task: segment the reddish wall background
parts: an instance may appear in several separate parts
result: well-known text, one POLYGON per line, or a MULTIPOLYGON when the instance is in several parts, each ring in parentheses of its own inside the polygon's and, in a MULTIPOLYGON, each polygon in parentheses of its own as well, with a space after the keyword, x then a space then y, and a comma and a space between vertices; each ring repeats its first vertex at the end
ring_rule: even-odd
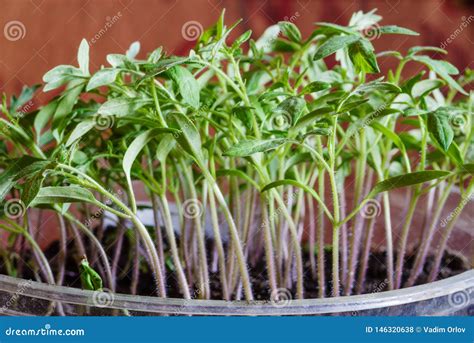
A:
MULTIPOLYGON (((91 59, 93 68, 98 69, 105 61, 106 54, 113 52, 123 52, 134 41, 140 41, 145 52, 162 45, 169 53, 182 54, 193 46, 193 42, 186 41, 181 33, 184 23, 193 20, 206 27, 214 23, 223 8, 227 8, 227 23, 242 17, 244 22, 239 26, 240 33, 251 27, 257 36, 268 26, 286 18, 297 15, 296 23, 306 35, 311 32, 316 21, 330 21, 346 25, 353 11, 378 8, 378 13, 384 17, 383 24, 396 24, 408 27, 421 33, 421 37, 395 36, 383 37, 376 42, 377 49, 405 49, 413 45, 430 45, 439 46, 465 22, 469 23, 446 48, 450 52, 448 59, 462 69, 469 66, 474 68, 474 24, 474 0, 334 0, 328 1, 306 0, 110 0, 0 0, 0 90, 11 94, 19 91, 23 84, 39 83, 43 74, 55 65, 75 63, 75 54, 81 39, 85 37, 89 41, 110 23, 115 21, 100 38, 91 44, 91 59), (13 20, 21 32, 16 36, 6 33, 13 20)), ((380 61, 382 66, 389 67, 392 60, 380 61)), ((40 95, 36 101, 40 102, 45 99, 40 95)))
MULTIPOLYGON (((159 46, 164 46, 168 53, 185 54, 195 43, 184 39, 182 33, 183 25, 190 21, 196 21, 204 27, 214 24, 223 8, 227 9, 227 23, 244 18, 237 31, 241 33, 250 28, 254 31, 254 37, 258 37, 266 27, 293 16, 297 18, 294 23, 299 26, 304 35, 308 35, 314 28, 314 22, 325 21, 347 24, 353 12, 378 8, 378 13, 384 17, 382 24, 397 24, 420 32, 420 37, 402 36, 385 36, 375 42, 377 50, 404 50, 414 45, 426 45, 441 46, 452 34, 456 37, 445 47, 449 52, 447 58, 461 70, 467 67, 474 68, 474 0, 251 0, 0 0, 0 92, 11 94, 19 92, 24 84, 40 83, 44 73, 58 64, 76 64, 76 50, 82 38, 86 38, 91 44, 91 61, 93 70, 99 69, 101 64, 106 64, 105 57, 108 53, 124 52, 133 41, 140 40, 142 47, 141 56, 159 46), (20 31, 14 31, 10 25, 15 25, 20 31), (96 35, 100 35, 99 39, 92 40, 96 35)), ((35 107, 48 99, 51 95, 39 94, 34 101, 35 107)), ((393 66, 393 60, 389 58, 378 61, 383 69, 393 66)), ((415 72, 419 66, 408 65, 408 72, 415 72)), ((473 242, 468 234, 465 242, 473 242)), ((54 219, 49 224, 54 228, 54 219)))

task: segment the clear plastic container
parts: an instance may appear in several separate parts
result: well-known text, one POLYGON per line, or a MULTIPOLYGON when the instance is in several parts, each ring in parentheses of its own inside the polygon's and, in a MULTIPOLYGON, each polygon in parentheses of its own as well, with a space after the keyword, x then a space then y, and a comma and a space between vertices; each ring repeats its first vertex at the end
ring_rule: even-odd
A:
POLYGON ((368 315, 372 316, 385 315, 401 315, 405 316, 416 315, 433 316, 456 315, 474 315, 474 269, 450 278, 428 284, 392 291, 362 295, 348 296, 333 298, 282 301, 277 303, 257 301, 253 302, 239 301, 167 299, 152 297, 89 291, 68 287, 56 286, 0 275, 0 301, 4 304, 0 311, 7 315, 51 315, 54 302, 59 303, 67 315, 214 315, 225 316, 229 315, 246 316, 301 315, 368 315))
MULTIPOLYGON (((276 303, 269 301, 256 301, 252 302, 240 301, 165 299, 156 297, 121 294, 112 294, 106 290, 102 292, 88 291, 69 287, 57 286, 0 275, 0 314, 11 315, 46 315, 63 313, 67 315, 207 315, 226 316, 230 315, 243 316, 298 315, 358 315, 377 316, 381 315, 394 316, 400 315, 407 316, 415 315, 432 316, 457 315, 474 315, 474 268, 461 274, 427 284, 391 291, 360 295, 331 298, 296 300, 281 300, 276 303)), ((473 263, 474 230, 472 228, 472 216, 474 205, 471 201, 463 212, 449 240, 448 249, 457 255, 473 263)), ((443 212, 442 218, 446 218, 460 200, 459 194, 453 193, 448 206, 443 212)), ((399 198, 394 194, 392 213, 402 213, 404 209, 402 193, 399 198)), ((426 211, 420 205, 412 227, 421 229, 426 211)))

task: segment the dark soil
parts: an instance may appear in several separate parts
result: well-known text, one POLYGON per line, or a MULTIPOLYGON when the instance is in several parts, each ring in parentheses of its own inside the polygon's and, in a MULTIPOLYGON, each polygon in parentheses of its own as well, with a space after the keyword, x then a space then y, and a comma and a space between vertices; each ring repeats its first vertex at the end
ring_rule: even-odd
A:
MULTIPOLYGON (((373 293, 387 290, 386 269, 385 265, 386 257, 384 251, 373 251, 369 259, 369 264, 361 293, 373 293)), ((120 293, 130 293, 132 276, 132 265, 133 255, 129 249, 135 245, 130 244, 132 237, 127 234, 124 238, 123 247, 119 262, 116 291, 120 293)), ((271 292, 268 282, 265 262, 263 257, 254 265, 250 265, 249 268, 254 295, 256 300, 268 300, 271 296, 271 292)), ((459 274, 469 269, 469 265, 462 257, 450 252, 446 252, 443 258, 438 279, 442 279, 459 274)), ((78 272, 78 263, 81 258, 75 251, 75 244, 69 243, 68 248, 65 277, 63 285, 72 287, 81 288, 80 280, 78 272)), ((144 260, 142 258, 137 289, 137 295, 156 295, 153 278, 144 260)), ((317 298, 319 288, 317 280, 313 278, 310 268, 309 257, 306 252, 303 257, 305 262, 305 298, 317 298)), ((182 298, 174 273, 167 264, 167 289, 168 297, 177 298, 182 298)), ((331 276, 331 249, 325 251, 326 292, 328 296, 332 293, 331 276)), ((210 278, 212 299, 222 299, 220 284, 219 273, 211 273, 210 278)), ((59 244, 55 242, 44 252, 52 265, 53 271, 57 269, 59 244)), ((433 255, 428 257, 422 273, 419 277, 416 284, 423 284, 427 282, 428 275, 433 265, 433 255)), ((403 278, 404 282, 408 277, 414 262, 413 254, 405 260, 405 268, 403 278)), ((33 272, 27 265, 23 265, 23 279, 35 279, 33 272)), ((113 241, 104 243, 109 256, 113 256, 114 246, 113 241)), ((190 293, 197 297, 199 293, 194 286, 190 293)), ((290 290, 293 297, 295 296, 296 284, 290 290)), ((212 242, 208 242, 208 252, 212 251, 212 242)), ((28 261, 31 256, 22 256, 24 261, 28 261)), ((96 269, 100 271, 94 261, 90 261, 96 269)), ((112 237, 110 233, 116 230, 112 229, 105 236, 112 237)), ((2 267, 0 273, 6 274, 6 270, 2 267)), ((232 297, 236 299, 236 293, 232 297)), ((84 241, 87 247, 87 240, 84 241)))

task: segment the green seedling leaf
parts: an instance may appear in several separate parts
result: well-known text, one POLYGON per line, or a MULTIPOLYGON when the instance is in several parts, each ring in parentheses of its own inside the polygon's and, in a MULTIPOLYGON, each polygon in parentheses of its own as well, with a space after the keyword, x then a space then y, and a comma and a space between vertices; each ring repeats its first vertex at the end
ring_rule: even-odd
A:
POLYGON ((84 87, 84 80, 80 79, 78 80, 74 80, 69 83, 66 93, 60 98, 59 102, 53 117, 52 127, 57 130, 70 115, 84 87))
POLYGON ((372 44, 366 39, 362 39, 357 40, 349 45, 349 56, 356 69, 357 72, 376 73, 380 72, 372 44))
POLYGON ((161 134, 165 134, 178 133, 178 131, 173 129, 165 128, 155 129, 149 130, 141 134, 134 139, 126 151, 123 159, 122 166, 125 174, 129 189, 132 189, 131 170, 132 166, 141 150, 153 139, 158 137, 161 134))
POLYGON ((101 291, 103 287, 103 282, 100 276, 89 264, 87 259, 83 258, 80 263, 79 268, 81 283, 83 289, 88 290, 97 291, 101 291))
POLYGON ((99 114, 104 115, 109 115, 124 116, 131 115, 141 108, 148 104, 152 103, 151 99, 137 98, 117 98, 109 100, 102 104, 98 111, 99 114))
POLYGON ((9 161, 8 167, 0 174, 0 202, 3 201, 6 196, 15 184, 16 181, 24 177, 24 176, 33 174, 47 167, 52 162, 28 156, 23 156, 21 158, 9 161))
POLYGON ((296 122, 304 109, 306 105, 305 99, 298 97, 289 97, 281 102, 274 111, 276 113, 281 114, 286 117, 292 122, 296 122))
MULTIPOLYGON (((35 85, 30 87, 26 86, 23 86, 22 90, 18 98, 14 96, 11 97, 10 104, 10 113, 14 113, 18 111, 19 110, 31 100, 32 100, 34 95, 36 91, 40 86, 41 85, 35 85)), ((24 109, 29 109, 26 105, 24 109)))
POLYGON ((325 90, 331 87, 331 84, 325 82, 317 81, 313 81, 307 85, 302 89, 301 94, 309 94, 314 92, 318 92, 322 90, 325 90))
MULTIPOLYGON (((289 179, 283 179, 285 180, 280 180, 273 182, 270 183, 264 186, 261 190, 262 193, 277 187, 284 186, 294 186, 300 188, 309 194, 313 197, 320 203, 322 203, 322 202, 319 196, 312 188, 305 185, 295 180, 289 179)), ((325 207, 324 210, 330 219, 332 220, 332 216, 330 212, 325 207)))
POLYGON ((434 90, 439 88, 445 85, 445 82, 441 80, 436 79, 430 80, 432 79, 428 79, 426 80, 422 80, 416 83, 413 87, 411 91, 412 96, 415 98, 424 97, 429 94, 434 90))
POLYGON ((26 181, 24 185, 24 189, 21 195, 21 199, 25 206, 29 207, 30 203, 35 199, 41 188, 44 178, 42 172, 37 172, 33 177, 26 181))
POLYGON ((196 80, 191 72, 187 69, 181 66, 175 66, 168 70, 169 75, 177 85, 180 93, 184 101, 195 109, 199 108, 200 102, 200 88, 196 80))
POLYGON ((286 142, 286 139, 278 138, 279 139, 257 140, 249 140, 240 142, 235 145, 229 149, 223 154, 224 156, 239 157, 243 157, 252 155, 256 153, 263 152, 275 149, 286 142))
POLYGON ((318 22, 315 24, 324 29, 322 32, 322 34, 330 33, 334 34, 335 33, 343 33, 349 35, 356 35, 359 33, 351 28, 332 23, 320 22, 318 22))
POLYGON ((72 144, 78 140, 92 129, 97 123, 93 120, 84 120, 77 125, 71 133, 65 145, 67 147, 71 146, 72 144))
POLYGON ((175 112, 169 115, 169 126, 174 129, 179 130, 174 136, 180 146, 188 153, 196 159, 196 162, 202 166, 204 165, 204 157, 202 151, 202 145, 200 135, 196 127, 192 121, 182 113, 175 112))
POLYGON ((309 113, 300 118, 299 119, 294 127, 294 130, 298 130, 308 126, 315 122, 317 119, 329 114, 334 113, 334 111, 332 107, 323 107, 312 111, 309 113))
POLYGON ((131 60, 135 59, 138 54, 140 50, 140 43, 137 41, 136 41, 132 43, 129 48, 126 52, 126 57, 130 60, 131 60))
POLYGON ((434 60, 427 56, 412 56, 412 59, 419 62, 424 64, 427 66, 447 82, 452 88, 465 95, 467 95, 466 91, 449 75, 455 75, 459 73, 457 69, 453 65, 448 62, 439 60, 434 60))
POLYGON ((50 187, 45 187, 41 188, 34 199, 29 206, 35 207, 39 205, 45 205, 63 203, 86 203, 97 204, 98 202, 90 191, 81 187, 77 186, 54 186, 50 187))
POLYGON ((330 38, 326 41, 317 49, 315 54, 312 60, 319 60, 324 58, 334 53, 339 50, 344 48, 353 43, 357 41, 361 38, 360 35, 343 35, 339 36, 334 36, 330 38))
POLYGON ((372 198, 376 195, 380 193, 404 187, 420 184, 434 180, 446 177, 452 173, 446 171, 432 170, 429 171, 421 171, 415 172, 393 177, 380 182, 376 184, 367 197, 368 198, 372 198))
POLYGON ((252 34, 252 30, 249 30, 247 31, 236 39, 233 44, 232 47, 235 49, 239 47, 244 43, 249 40, 252 34))
POLYGON ((57 101, 52 101, 46 105, 39 111, 35 117, 34 122, 34 128, 36 133, 37 141, 39 141, 39 137, 41 136, 41 132, 43 129, 51 119, 56 111, 58 105, 57 101))
MULTIPOLYGON (((156 157, 158 161, 163 162, 161 163, 165 162, 167 157, 171 150, 175 147, 176 143, 176 142, 175 138, 171 135, 163 135, 157 147, 156 153, 156 157)), ((177 134, 180 132, 178 131, 175 133, 177 134)))
POLYGON ((377 32, 381 34, 393 34, 410 35, 417 36, 420 34, 416 32, 406 28, 401 27, 394 25, 389 25, 387 26, 382 26, 377 29, 377 32))
POLYGON ((474 163, 470 163, 468 164, 464 164, 462 165, 458 168, 460 173, 465 174, 469 174, 474 175, 474 163))
POLYGON ((302 38, 301 34, 297 26, 290 22, 284 21, 278 23, 281 31, 282 31, 283 35, 284 35, 289 38, 292 42, 299 43, 301 42, 302 38))
POLYGON ((86 90, 87 91, 89 91, 99 87, 111 84, 116 80, 117 76, 120 72, 120 69, 110 68, 105 68, 100 70, 92 76, 87 85, 86 90))
POLYGON ((453 141, 450 146, 446 154, 451 160, 455 165, 459 166, 463 165, 464 161, 462 154, 458 145, 453 141))
POLYGON ((77 58, 80 70, 82 71, 84 75, 88 76, 89 74, 89 45, 86 39, 83 39, 80 44, 78 51, 78 53, 77 58))
POLYGON ((449 121, 450 116, 449 109, 441 107, 427 115, 427 127, 429 132, 431 133, 435 140, 441 147, 444 151, 448 151, 454 137, 454 132, 449 121))
POLYGON ((407 53, 408 55, 412 55, 416 54, 420 52, 427 52, 425 51, 431 52, 435 52, 443 54, 447 54, 448 52, 445 50, 438 47, 426 46, 416 46, 410 48, 407 53))

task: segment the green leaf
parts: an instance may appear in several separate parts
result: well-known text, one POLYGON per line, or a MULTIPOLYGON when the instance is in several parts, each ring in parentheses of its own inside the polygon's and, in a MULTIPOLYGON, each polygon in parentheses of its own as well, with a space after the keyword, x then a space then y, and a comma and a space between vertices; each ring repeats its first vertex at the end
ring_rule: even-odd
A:
POLYGON ((83 89, 84 85, 84 81, 80 79, 78 80, 74 80, 69 83, 66 93, 62 96, 58 103, 58 105, 54 114, 52 124, 53 128, 58 128, 68 116, 70 116, 74 106, 78 99, 83 89))
MULTIPOLYGON (((282 186, 294 186, 302 189, 313 197, 320 203, 322 203, 322 201, 319 196, 312 188, 305 185, 295 180, 287 179, 283 179, 285 180, 280 180, 273 182, 270 183, 264 186, 261 190, 262 193, 274 188, 282 186)), ((332 215, 327 210, 327 208, 324 208, 324 210, 328 216, 328 217, 332 219, 332 215)))
POLYGON ((31 202, 30 206, 33 207, 40 205, 54 204, 63 203, 73 203, 82 202, 95 204, 98 202, 90 191, 81 187, 75 186, 54 186, 52 187, 44 187, 40 189, 35 199, 31 202))
POLYGON ((290 122, 296 122, 307 104, 303 98, 292 96, 294 97, 289 97, 284 100, 278 105, 274 111, 276 113, 281 114, 287 117, 292 121, 290 122))
POLYGON ((32 174, 39 171, 47 166, 52 162, 28 156, 23 156, 21 158, 9 161, 8 167, 0 174, 0 202, 2 201, 15 184, 15 181, 22 178, 27 175, 32 174))
POLYGON ((413 87, 411 91, 411 93, 414 98, 423 97, 424 97, 432 92, 432 91, 445 85, 445 82, 441 80, 436 79, 430 80, 432 79, 425 79, 427 80, 422 80, 416 83, 413 87))
POLYGON ((252 30, 248 30, 236 39, 232 45, 232 46, 234 49, 239 47, 249 39, 251 39, 250 38, 252 34, 252 30))
POLYGON ((393 34, 412 35, 417 36, 420 34, 416 32, 406 28, 401 27, 394 25, 389 25, 387 26, 382 26, 377 29, 377 31, 381 34, 393 34))
POLYGON ((21 196, 21 199, 27 208, 29 205, 35 198, 39 192, 41 188, 44 178, 42 172, 38 172, 40 173, 37 173, 31 178, 25 182, 21 196))
POLYGON ((380 193, 400 188, 424 183, 430 181, 446 177, 452 173, 445 171, 433 170, 428 171, 421 171, 415 172, 393 177, 380 182, 376 184, 367 197, 367 198, 371 198, 380 193))
POLYGON ((97 123, 93 120, 85 120, 81 122, 73 129, 65 145, 67 147, 68 147, 74 143, 75 141, 79 139, 92 129, 96 124, 97 123))
POLYGON ((454 89, 465 95, 467 95, 466 91, 449 75, 454 75, 458 74, 458 70, 451 64, 445 61, 431 59, 430 57, 426 56, 412 56, 412 59, 419 62, 424 64, 427 66, 442 78, 454 89))
POLYGON ((124 155, 122 165, 126 178, 128 184, 131 190, 132 185, 131 176, 131 170, 132 166, 138 155, 145 146, 153 139, 158 137, 158 135, 163 134, 177 133, 177 130, 166 128, 155 129, 149 130, 141 134, 135 138, 129 146, 124 155))
MULTIPOLYGON (((29 87, 24 85, 20 94, 17 99, 15 96, 11 96, 10 105, 10 112, 12 113, 17 112, 17 111, 22 109, 22 107, 32 100, 34 95, 36 91, 40 86, 41 85, 36 85, 29 87)), ((30 106, 25 106, 24 110, 28 111, 31 110, 30 106)))
POLYGON ((349 56, 356 69, 357 73, 362 71, 366 73, 376 73, 380 72, 372 44, 366 39, 359 39, 349 45, 349 56))
POLYGON ((314 122, 316 118, 322 117, 322 116, 333 113, 334 111, 332 107, 323 107, 312 111, 309 113, 300 118, 299 119, 294 127, 294 130, 298 130, 303 128, 306 127, 314 122))
POLYGON ((300 43, 302 38, 301 34, 297 26, 290 22, 284 21, 278 23, 281 31, 287 37, 292 41, 296 43, 300 43))
POLYGON ((124 116, 131 115, 139 109, 148 104, 152 103, 151 99, 137 98, 116 98, 107 101, 101 105, 98 111, 99 114, 105 115, 109 115, 124 116))
POLYGON ((89 45, 86 39, 83 39, 80 44, 77 57, 79 66, 84 75, 89 75, 89 45))
POLYGON ((436 110, 432 112, 427 114, 427 124, 428 130, 432 135, 436 141, 441 147, 444 151, 448 151, 454 137, 454 132, 450 124, 449 120, 450 116, 449 109, 441 107, 436 110))
POLYGON ((331 84, 325 82, 317 81, 313 81, 307 85, 302 89, 301 94, 309 94, 315 92, 316 92, 327 89, 331 87, 331 84))
POLYGON ((99 87, 111 84, 114 82, 120 72, 120 69, 112 68, 105 68, 100 70, 92 76, 87 85, 86 90, 87 91, 89 91, 99 87))
POLYGON ((168 70, 169 75, 173 81, 177 84, 179 91, 184 101, 195 109, 199 108, 200 102, 200 89, 198 83, 191 72, 187 69, 181 66, 175 66, 168 70))
POLYGON ((326 57, 334 53, 339 50, 344 48, 353 43, 357 41, 361 38, 359 35, 341 35, 337 36, 333 36, 326 41, 320 46, 318 48, 312 60, 318 60, 326 57))
POLYGON ((474 163, 468 163, 470 164, 465 164, 461 166, 458 168, 460 172, 460 173, 467 174, 465 173, 474 175, 474 163))
POLYGON ((127 149, 123 158, 122 165, 125 174, 129 189, 132 189, 131 170, 133 164, 141 150, 146 146, 151 139, 153 139, 152 129, 141 134, 134 139, 127 149))
POLYGON ((181 113, 175 112, 168 115, 170 127, 179 130, 174 136, 180 146, 188 153, 195 158, 197 163, 199 163, 201 168, 204 164, 204 157, 202 153, 202 147, 200 135, 196 127, 192 121, 188 117, 181 113))
POLYGON ((462 154, 457 144, 453 141, 450 146, 447 152, 446 153, 447 155, 455 165, 459 166, 463 165, 464 161, 462 154))
POLYGON ((407 55, 413 55, 420 52, 426 52, 424 51, 433 52, 437 52, 442 54, 446 54, 449 53, 445 50, 438 47, 426 46, 414 46, 416 47, 412 47, 407 51, 407 55))
POLYGON ((356 35, 358 31, 356 31, 351 28, 332 23, 322 22, 317 22, 316 25, 317 25, 324 29, 323 34, 330 33, 344 33, 350 35, 356 35))
MULTIPOLYGON (((164 136, 163 136, 158 145, 156 151, 156 159, 162 163, 164 163, 165 162, 167 157, 171 150, 175 147, 176 143, 176 142, 175 138, 171 135, 166 135, 164 136)), ((176 134, 180 133, 179 132, 178 130, 176 134)))
POLYGON ((286 142, 286 139, 278 138, 279 139, 257 140, 252 140, 242 141, 233 146, 229 149, 222 155, 226 156, 239 157, 243 157, 252 155, 256 153, 263 152, 275 149, 286 142))
POLYGON ((132 43, 129 48, 126 52, 126 57, 130 60, 131 60, 135 59, 138 54, 140 50, 140 43, 137 41, 136 41, 132 43))
POLYGON ((47 124, 52 117, 56 110, 58 105, 57 101, 52 101, 46 105, 39 111, 35 117, 34 122, 34 126, 36 133, 37 137, 37 141, 39 141, 38 137, 39 138, 43 129, 47 124))
POLYGON ((94 291, 101 291, 103 287, 103 282, 100 276, 89 264, 85 257, 81 262, 79 267, 80 273, 81 284, 83 289, 94 291))

